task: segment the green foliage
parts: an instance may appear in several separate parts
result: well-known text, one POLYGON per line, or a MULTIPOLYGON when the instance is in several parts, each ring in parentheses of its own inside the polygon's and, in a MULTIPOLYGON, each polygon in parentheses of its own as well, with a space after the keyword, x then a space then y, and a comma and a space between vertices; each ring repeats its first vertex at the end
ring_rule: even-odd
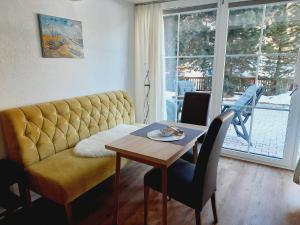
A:
POLYGON ((230 9, 228 29, 227 46, 226 53, 231 55, 232 54, 255 54, 259 49, 259 42, 261 30, 263 9, 262 6, 258 8, 236 9, 230 9))
MULTIPOLYGON (((244 8, 230 9, 226 52, 227 53, 225 71, 224 92, 229 95, 246 88, 248 84, 245 80, 254 79, 258 76, 268 79, 272 82, 272 87, 269 91, 268 95, 280 94, 288 89, 281 83, 289 81, 294 77, 294 70, 296 59, 295 53, 298 53, 300 41, 300 3, 296 3, 283 2, 285 3, 261 5, 244 8), (286 55, 291 53, 295 55, 286 55)), ((179 34, 179 56, 192 56, 196 58, 179 58, 179 68, 183 68, 182 72, 190 73, 194 71, 199 71, 203 77, 212 77, 213 60, 215 41, 216 17, 216 10, 200 12, 177 15, 165 16, 166 55, 171 56, 177 56, 177 37, 179 34), (178 35, 178 21, 179 17, 180 29, 178 35)))
POLYGON ((180 17, 179 50, 181 56, 190 56, 209 55, 213 55, 214 53, 215 36, 216 18, 216 10, 212 10, 214 11, 202 12, 198 13, 184 14, 180 17))
POLYGON ((255 77, 258 65, 258 77, 270 77, 271 87, 268 91, 267 95, 276 95, 288 91, 289 85, 282 85, 282 82, 289 82, 286 78, 293 78, 296 60, 295 56, 282 55, 282 53, 297 53, 299 49, 300 37, 300 20, 299 22, 300 7, 300 3, 285 3, 281 4, 267 5, 265 9, 261 7, 242 9, 235 10, 235 9, 230 10, 229 26, 227 48, 227 54, 254 54, 259 53, 260 39, 261 31, 263 35, 261 50, 262 54, 279 54, 274 56, 262 56, 254 57, 240 56, 236 58, 227 57, 225 72, 225 77, 228 77, 224 84, 224 93, 232 93, 232 86, 237 83, 235 77, 245 77, 255 77), (265 10, 265 21, 262 20, 264 11, 265 10), (238 19, 245 18, 242 20, 238 19))
POLYGON ((165 37, 165 55, 168 56, 176 56, 177 54, 177 46, 178 20, 178 16, 176 15, 174 16, 168 16, 164 17, 164 29, 165 29, 164 33, 165 37))

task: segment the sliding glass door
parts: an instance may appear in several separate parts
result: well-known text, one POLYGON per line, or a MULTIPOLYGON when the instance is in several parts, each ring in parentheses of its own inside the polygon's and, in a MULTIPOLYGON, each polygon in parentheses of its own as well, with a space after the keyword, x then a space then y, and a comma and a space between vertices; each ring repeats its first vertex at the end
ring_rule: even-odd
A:
POLYGON ((259 4, 255 1, 226 1, 218 3, 218 7, 200 10, 178 10, 174 13, 167 13, 164 17, 165 36, 166 90, 167 99, 166 104, 168 120, 176 120, 180 118, 183 96, 186 91, 208 91, 212 93, 211 108, 211 118, 222 111, 234 110, 235 118, 231 125, 225 140, 223 154, 259 162, 290 168, 297 152, 298 146, 297 136, 300 132, 300 118, 299 94, 295 90, 300 81, 300 69, 295 72, 299 52, 300 38, 300 3, 284 1, 266 4, 259 4))
POLYGON ((278 159, 284 159, 287 144, 286 140, 290 109, 291 111, 291 95, 294 87, 295 75, 295 67, 299 50, 300 38, 300 4, 295 2, 282 2, 280 3, 266 4, 229 8, 228 33, 227 38, 225 70, 224 75, 222 109, 234 109, 236 116, 230 128, 223 146, 227 149, 278 159))
POLYGON ((183 99, 185 92, 194 91, 211 91, 212 76, 214 52, 216 21, 216 9, 206 9, 204 10, 200 10, 179 12, 165 15, 164 17, 165 37, 165 62, 166 68, 165 72, 166 86, 166 99, 167 119, 171 121, 177 121, 180 117, 183 99))

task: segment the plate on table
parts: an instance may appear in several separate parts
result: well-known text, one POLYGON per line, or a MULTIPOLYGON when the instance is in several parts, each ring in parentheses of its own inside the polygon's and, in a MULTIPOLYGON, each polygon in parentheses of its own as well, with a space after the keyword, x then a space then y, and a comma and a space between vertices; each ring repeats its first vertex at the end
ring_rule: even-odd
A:
POLYGON ((147 133, 147 137, 153 140, 160 141, 175 141, 183 139, 185 136, 184 132, 182 135, 175 135, 167 136, 163 136, 160 130, 154 130, 152 131, 151 131, 147 133))

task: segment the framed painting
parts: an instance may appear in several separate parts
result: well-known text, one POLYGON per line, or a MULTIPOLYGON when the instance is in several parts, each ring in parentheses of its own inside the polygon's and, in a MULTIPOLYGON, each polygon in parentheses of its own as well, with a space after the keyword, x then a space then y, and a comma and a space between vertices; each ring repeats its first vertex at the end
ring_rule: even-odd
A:
POLYGON ((83 48, 82 27, 81 22, 73 20, 51 16, 48 15, 38 14, 39 25, 40 29, 41 42, 42 52, 43 57, 48 58, 84 58, 83 48))

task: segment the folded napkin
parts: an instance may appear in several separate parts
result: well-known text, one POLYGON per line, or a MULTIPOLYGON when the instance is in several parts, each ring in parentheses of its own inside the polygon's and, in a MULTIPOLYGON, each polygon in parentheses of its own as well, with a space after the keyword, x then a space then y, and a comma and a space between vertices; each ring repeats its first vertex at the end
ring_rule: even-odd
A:
POLYGON ((111 156, 115 154, 114 152, 109 150, 105 149, 105 145, 125 136, 136 130, 140 129, 140 127, 133 125, 121 124, 109 130, 108 130, 96 133, 88 138, 84 139, 77 143, 74 149, 74 154, 79 155, 77 156, 92 157, 100 157, 111 156))

